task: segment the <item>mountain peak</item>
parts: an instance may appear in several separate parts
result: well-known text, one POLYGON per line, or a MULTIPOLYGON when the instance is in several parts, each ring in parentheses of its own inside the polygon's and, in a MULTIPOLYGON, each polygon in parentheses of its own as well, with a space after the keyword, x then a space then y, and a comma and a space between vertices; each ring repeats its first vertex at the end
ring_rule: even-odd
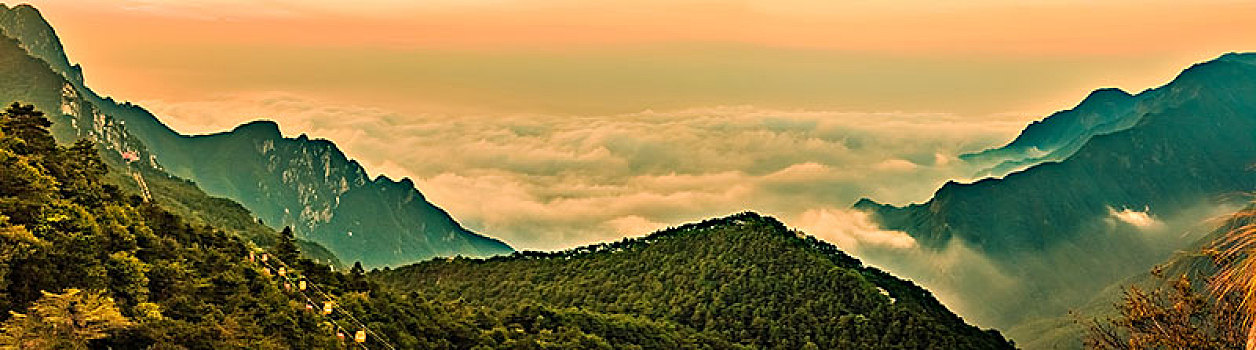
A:
POLYGON ((1250 52, 1245 53, 1235 52, 1231 52, 1223 55, 1216 59, 1217 61, 1236 62, 1251 64, 1256 64, 1256 53, 1250 52))
POLYGON ((860 210, 877 210, 883 207, 886 207, 887 205, 878 202, 870 198, 866 197, 862 197, 851 206, 853 209, 860 210))
POLYGON ((657 235, 665 235, 671 232, 679 232, 724 227, 751 224, 762 224, 766 227, 772 228, 771 231, 782 232, 790 230, 786 226, 774 217, 761 215, 752 211, 746 211, 724 217, 705 220, 700 222, 683 225, 672 230, 663 230, 649 236, 653 237, 657 235))
MULTIPOLYGON (((752 321, 764 330, 778 328, 801 319, 815 320, 826 327, 857 327, 904 335, 887 340, 877 336, 827 337, 803 337, 801 342, 781 338, 798 334, 787 332, 772 336, 729 333, 754 348, 805 348, 801 345, 811 341, 820 348, 877 348, 912 337, 912 348, 1012 349, 1000 333, 973 328, 943 306, 928 290, 857 260, 834 245, 785 227, 777 219, 752 212, 744 212, 670 228, 645 236, 551 252, 526 251, 487 259, 435 259, 375 274, 381 282, 403 289, 420 291, 428 295, 446 295, 473 304, 489 304, 520 300, 558 308, 573 307, 597 312, 660 315, 679 326, 700 329, 735 329, 752 321), (764 305, 760 307, 732 307, 727 301, 734 300, 740 305, 764 305), (939 326, 925 329, 910 325, 926 323, 939 326), (754 302, 751 298, 769 301, 764 303, 754 302)), ((827 328, 827 334, 863 334, 827 328)), ((684 348, 662 345, 658 348, 684 348)))
POLYGON ((238 126, 231 132, 243 135, 261 136, 267 138, 276 138, 281 136, 280 130, 278 125, 275 121, 269 120, 255 120, 238 126))
POLYGON ((1045 161, 1058 160, 1068 156, 1092 136, 1121 130, 1133 125, 1139 118, 1135 107, 1141 95, 1133 95, 1119 88, 1110 87, 1094 90, 1073 108, 1056 112, 1041 120, 1035 121, 1025 128, 1013 141, 1002 147, 961 155, 961 159, 986 167, 980 175, 993 175, 1006 174, 1012 171, 1045 161))
POLYGON ((1120 102, 1133 97, 1133 95, 1121 89, 1113 87, 1106 88, 1101 88, 1093 91, 1082 101, 1080 105, 1120 102))
POLYGON ((54 71, 77 83, 81 83, 81 77, 77 70, 72 69, 59 39, 52 27, 41 14, 39 10, 28 4, 23 4, 12 7, 0 6, 0 29, 8 36, 19 41, 23 47, 30 55, 43 60, 49 64, 54 71))
POLYGON ((4 4, 0 4, 0 9, 9 10, 13 11, 17 13, 28 17, 29 18, 37 18, 43 22, 43 18, 41 12, 36 8, 29 4, 20 4, 10 7, 4 4))
MULTIPOLYGON (((664 239, 686 237, 715 236, 732 233, 734 228, 741 227, 754 227, 749 232, 763 237, 774 236, 782 236, 797 237, 801 236, 796 231, 792 230, 774 217, 761 215, 752 211, 746 211, 727 216, 690 223, 658 230, 643 237, 630 237, 614 242, 602 243, 573 248, 563 251, 546 252, 534 251, 518 251, 510 256, 500 256, 491 258, 487 260, 499 260, 547 258, 562 258, 574 255, 583 255, 607 251, 613 251, 647 246, 664 239)), ((863 266, 856 260, 842 253, 843 261, 856 261, 851 266, 863 266)))

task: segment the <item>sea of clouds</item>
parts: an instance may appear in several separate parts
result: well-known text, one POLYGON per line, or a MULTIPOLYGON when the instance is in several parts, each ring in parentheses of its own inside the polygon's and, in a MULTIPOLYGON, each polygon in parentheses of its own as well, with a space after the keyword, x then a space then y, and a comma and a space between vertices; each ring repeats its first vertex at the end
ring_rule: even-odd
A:
POLYGON ((175 129, 187 133, 220 132, 252 119, 276 119, 285 135, 332 139, 349 156, 360 161, 370 173, 411 178, 430 201, 444 208, 469 229, 502 239, 520 250, 554 250, 648 234, 661 228, 749 210, 776 217, 788 225, 835 244, 867 262, 924 285, 956 312, 986 319, 981 301, 967 297, 975 286, 1009 295, 1021 293, 1016 281, 981 254, 956 241, 940 249, 921 246, 906 233, 881 229, 866 213, 849 209, 862 196, 898 205, 927 200, 947 180, 969 181, 978 170, 957 159, 957 155, 1000 145, 1011 139, 1025 125, 1025 117, 970 117, 940 113, 872 113, 768 110, 745 106, 721 107, 594 116, 519 114, 452 115, 436 114, 405 115, 374 108, 330 105, 289 93, 261 93, 218 97, 199 101, 140 101, 175 129))
POLYGON ((315 100, 285 93, 259 93, 188 102, 145 101, 141 103, 182 133, 220 132, 251 119, 274 119, 288 137, 302 133, 331 140, 374 174, 412 178, 430 201, 446 209, 468 228, 505 240, 518 249, 552 250, 646 234, 660 228, 751 209, 772 216, 851 251, 868 244, 908 248, 915 244, 904 234, 878 230, 864 214, 847 210, 861 196, 898 204, 927 200, 934 190, 949 179, 968 179, 974 171, 955 159, 957 154, 1005 143, 1025 124, 1016 118, 977 118, 935 113, 870 113, 765 110, 742 106, 596 116, 569 116, 522 114, 492 115, 403 115, 373 108, 323 105, 315 100))

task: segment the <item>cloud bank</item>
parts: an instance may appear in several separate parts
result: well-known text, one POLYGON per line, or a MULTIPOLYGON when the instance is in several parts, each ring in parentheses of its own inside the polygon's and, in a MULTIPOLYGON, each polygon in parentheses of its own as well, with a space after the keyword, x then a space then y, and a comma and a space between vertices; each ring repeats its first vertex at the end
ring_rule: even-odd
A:
POLYGON ((746 210, 777 216, 788 224, 814 230, 849 250, 863 244, 909 247, 913 244, 908 236, 879 231, 863 216, 843 210, 860 197, 871 197, 895 203, 924 200, 945 180, 965 177, 973 171, 952 160, 957 154, 1004 142, 1022 125, 1018 120, 983 120, 946 114, 779 111, 740 106, 596 116, 512 115, 402 115, 372 108, 327 105, 292 94, 264 93, 228 96, 202 101, 140 101, 178 130, 194 133, 218 131, 251 119, 276 119, 287 136, 303 133, 332 140, 373 173, 412 178, 425 195, 471 229, 501 238, 520 249, 551 250, 645 234, 658 228, 746 210))
POLYGON ((905 232, 884 230, 871 220, 870 215, 864 212, 852 210, 824 209, 815 209, 804 212, 796 222, 800 229, 818 238, 835 244, 853 253, 858 253, 862 246, 869 246, 904 249, 917 247, 917 242, 905 232))
MULTIPOLYGON (((180 131, 197 133, 221 131, 253 119, 275 119, 286 136, 308 135, 332 140, 372 173, 411 178, 430 201, 446 209, 466 227, 503 240, 518 249, 555 250, 643 235, 665 227, 751 210, 780 218, 785 224, 832 243, 868 263, 924 286, 967 321, 984 326, 1002 325, 1008 305, 1035 301, 1045 283, 1027 283, 1075 266, 1089 257, 1088 244, 1066 245, 1018 258, 1013 265, 994 260, 958 239, 936 248, 925 248, 906 233, 879 228, 866 213, 849 209, 860 196, 896 204, 925 201, 946 180, 968 181, 977 170, 956 159, 956 155, 1007 142, 1023 125, 1021 120, 921 113, 861 113, 799 110, 772 110, 740 106, 602 115, 486 114, 481 115, 401 114, 375 108, 333 105, 287 93, 261 93, 220 97, 202 101, 139 101, 180 131)), ((1155 253, 1184 239, 1172 218, 1156 218, 1146 210, 1111 208, 1100 236, 1120 236, 1155 253)), ((1155 254, 1111 257, 1127 267, 1163 259, 1155 254)), ((1060 283, 1094 283, 1087 274, 1060 283)), ((1055 301, 1085 296, 1053 295, 1055 301)))
POLYGON ((1149 208, 1145 208, 1141 211, 1125 208, 1118 210, 1114 208, 1108 208, 1109 212, 1110 218, 1115 220, 1135 227, 1144 230, 1159 228, 1164 224, 1152 216, 1151 217, 1149 208))

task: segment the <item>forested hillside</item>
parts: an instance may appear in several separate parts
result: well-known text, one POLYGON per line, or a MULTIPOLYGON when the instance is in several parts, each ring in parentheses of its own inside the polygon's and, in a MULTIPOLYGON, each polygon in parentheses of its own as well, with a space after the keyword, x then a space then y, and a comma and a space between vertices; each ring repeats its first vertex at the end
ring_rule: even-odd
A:
POLYGON ((938 349, 1008 348, 1012 347, 997 332, 978 330, 947 310, 924 289, 865 265, 829 244, 788 228, 774 219, 745 213, 654 233, 646 237, 552 253, 527 252, 487 260, 467 259, 435 260, 371 275, 400 290, 410 290, 442 299, 460 299, 472 305, 501 309, 532 303, 547 306, 635 316, 667 322, 711 334, 746 347, 780 349, 877 349, 881 348, 938 349))
POLYGON ((89 141, 81 141, 70 147, 58 146, 46 129, 51 124, 38 111, 14 104, 0 118, 0 309, 5 320, 2 340, 6 346, 20 345, 32 348, 78 348, 89 340, 130 349, 148 344, 181 344, 188 348, 274 348, 278 343, 304 347, 328 347, 335 339, 324 332, 292 332, 287 330, 318 327, 318 319, 300 313, 258 269, 241 261, 249 246, 236 236, 206 226, 192 226, 175 215, 101 181, 109 169, 89 141), (88 321, 60 324, 56 316, 65 313, 88 321))

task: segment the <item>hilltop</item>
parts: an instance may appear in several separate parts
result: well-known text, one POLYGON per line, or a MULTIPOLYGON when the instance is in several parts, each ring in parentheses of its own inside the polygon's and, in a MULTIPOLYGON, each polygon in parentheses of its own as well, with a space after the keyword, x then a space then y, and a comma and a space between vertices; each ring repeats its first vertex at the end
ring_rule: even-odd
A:
POLYGON ((785 227, 780 221, 753 213, 744 213, 656 232, 648 236, 554 252, 520 252, 511 256, 486 259, 439 259, 369 275, 394 289, 441 299, 459 299, 472 305, 502 310, 521 303, 647 318, 713 334, 734 343, 757 348, 834 349, 923 348, 974 349, 1012 348, 996 331, 984 331, 967 324, 940 304, 927 290, 864 264, 830 244, 785 227))

